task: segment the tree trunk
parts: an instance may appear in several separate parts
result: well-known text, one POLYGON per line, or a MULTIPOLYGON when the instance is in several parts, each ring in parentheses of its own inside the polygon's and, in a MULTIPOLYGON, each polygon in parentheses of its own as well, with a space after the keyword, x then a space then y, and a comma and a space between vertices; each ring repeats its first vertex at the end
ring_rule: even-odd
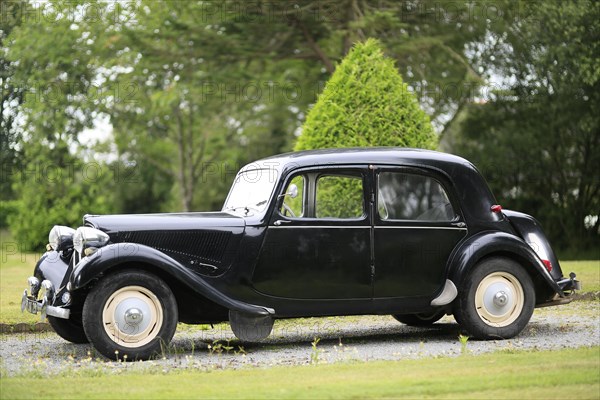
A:
POLYGON ((188 212, 191 208, 191 197, 188 192, 188 188, 186 176, 186 158, 184 140, 184 129, 180 111, 179 108, 179 104, 177 104, 174 109, 174 113, 177 119, 177 143, 179 160, 178 183, 180 187, 180 193, 182 201, 182 205, 183 211, 188 212))

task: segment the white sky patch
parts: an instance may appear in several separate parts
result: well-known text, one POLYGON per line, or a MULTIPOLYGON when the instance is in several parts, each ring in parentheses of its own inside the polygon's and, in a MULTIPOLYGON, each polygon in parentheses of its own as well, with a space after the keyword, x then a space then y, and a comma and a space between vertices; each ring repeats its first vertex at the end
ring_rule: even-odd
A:
POLYGON ((85 161, 95 161, 107 163, 112 163, 118 159, 118 153, 113 136, 113 128, 108 115, 103 114, 97 117, 94 121, 94 127, 83 130, 78 136, 79 144, 75 144, 71 151, 82 156, 85 161), (107 152, 99 152, 95 147, 100 144, 108 143, 111 149, 107 152))

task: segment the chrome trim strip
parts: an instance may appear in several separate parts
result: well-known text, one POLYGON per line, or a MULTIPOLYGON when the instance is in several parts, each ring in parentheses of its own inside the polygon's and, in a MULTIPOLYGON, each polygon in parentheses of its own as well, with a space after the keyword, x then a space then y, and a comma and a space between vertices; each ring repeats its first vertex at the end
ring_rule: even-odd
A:
MULTIPOLYGON (((349 228, 353 229, 364 228, 371 228, 374 227, 369 225, 361 226, 338 226, 316 225, 312 226, 300 225, 269 225, 269 228, 322 228, 345 229, 349 228)), ((377 225, 373 228, 380 229, 427 229, 450 230, 461 230, 465 231, 468 229, 465 227, 446 227, 424 226, 381 226, 377 225)))
POLYGON ((269 228, 309 228, 314 229, 316 228, 321 229, 325 228, 342 229, 359 229, 357 228, 369 229, 373 227, 369 225, 361 226, 338 226, 316 225, 312 226, 298 225, 269 225, 269 228))
POLYGON ((465 230, 466 232, 467 228, 465 227, 453 227, 431 226, 404 226, 406 225, 400 226, 386 226, 376 225, 375 228, 392 229, 431 229, 452 230, 465 230))

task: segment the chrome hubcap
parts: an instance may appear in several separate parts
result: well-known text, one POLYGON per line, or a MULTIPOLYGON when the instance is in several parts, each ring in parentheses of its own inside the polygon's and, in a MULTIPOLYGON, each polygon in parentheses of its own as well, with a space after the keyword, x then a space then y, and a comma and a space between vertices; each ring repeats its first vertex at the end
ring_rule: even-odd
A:
POLYGON ((478 286, 475 295, 475 304, 478 315, 486 324, 496 327, 504 327, 509 325, 517 319, 523 310, 524 304, 524 291, 518 279, 511 274, 504 272, 494 272, 485 277, 478 286))
POLYGON ((132 309, 128 309, 125 313, 125 322, 130 325, 136 325, 140 324, 143 320, 143 312, 136 308, 130 308, 132 309))
POLYGON ((494 296, 493 301, 495 305, 499 307, 503 307, 508 301, 508 297, 505 291, 498 291, 494 296))

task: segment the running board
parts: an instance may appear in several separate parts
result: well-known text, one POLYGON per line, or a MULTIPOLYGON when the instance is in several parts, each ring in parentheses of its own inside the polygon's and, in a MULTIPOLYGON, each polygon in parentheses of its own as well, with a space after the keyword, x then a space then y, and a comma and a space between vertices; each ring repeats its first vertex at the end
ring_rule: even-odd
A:
POLYGON ((452 302, 456 297, 458 292, 456 287, 451 280, 447 279, 442 293, 431 301, 431 306, 441 306, 446 305, 452 302))

